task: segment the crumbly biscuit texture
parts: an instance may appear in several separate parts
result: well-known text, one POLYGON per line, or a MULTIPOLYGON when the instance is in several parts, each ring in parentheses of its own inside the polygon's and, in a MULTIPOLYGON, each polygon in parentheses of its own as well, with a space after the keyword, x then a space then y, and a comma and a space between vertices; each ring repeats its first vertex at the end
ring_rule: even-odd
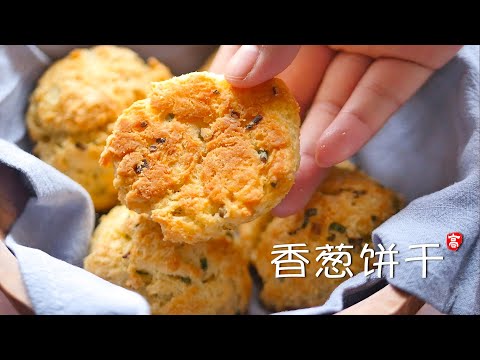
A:
POLYGON ((152 89, 147 99, 138 101, 124 111, 117 121, 101 158, 103 164, 113 163, 116 169, 115 186, 118 190, 120 201, 135 212, 149 214, 152 220, 160 224, 166 240, 193 243, 211 239, 241 223, 249 221, 267 212, 280 202, 292 186, 299 161, 299 106, 282 80, 274 79, 251 89, 235 89, 220 76, 205 72, 189 74, 152 84, 152 89))
POLYGON ((113 186, 113 167, 101 168, 98 163, 99 157, 104 147, 107 135, 112 131, 112 125, 120 113, 135 101, 145 97, 152 81, 160 81, 168 78, 172 75, 166 67, 153 58, 146 63, 134 52, 129 49, 115 46, 98 46, 90 49, 75 49, 66 57, 56 62, 45 72, 31 96, 26 118, 29 134, 36 143, 34 153, 42 159, 85 187, 91 196, 97 211, 106 211, 118 202, 117 192, 113 186))
POLYGON ((236 232, 233 232, 233 237, 238 246, 243 250, 244 254, 250 261, 254 262, 256 254, 255 250, 259 244, 261 235, 274 218, 270 211, 252 221, 247 223, 241 224, 238 228, 236 232))
POLYGON ((48 141, 39 141, 34 148, 34 153, 40 158, 74 180, 85 188, 89 193, 95 206, 96 211, 102 212, 107 211, 113 206, 118 203, 118 193, 113 185, 114 171, 112 166, 106 167, 99 166, 98 161, 100 155, 104 148, 106 139, 109 134, 107 131, 90 133, 74 136, 51 137, 48 141))
POLYGON ((122 206, 116 206, 110 210, 108 214, 102 216, 98 225, 94 232, 90 241, 90 252, 84 261, 84 268, 102 278, 119 286, 126 287, 129 281, 128 270, 129 263, 127 254, 130 252, 133 244, 131 236, 132 232, 131 226, 130 211, 122 206))
MULTIPOLYGON (((353 247, 342 250, 350 253, 351 263, 349 267, 353 275, 364 270, 364 260, 359 257, 362 249, 366 243, 372 248, 371 233, 378 226, 401 209, 403 202, 399 196, 359 171, 354 171, 346 169, 334 168, 313 196, 303 212, 284 218, 272 217, 270 222, 250 225, 249 229, 243 230, 246 236, 246 244, 255 244, 253 251, 252 260, 263 282, 260 297, 265 306, 273 311, 278 311, 322 305, 338 285, 350 277, 346 271, 344 277, 336 278, 328 278, 325 273, 337 275, 347 270, 342 266, 337 264, 338 274, 332 268, 332 263, 327 261, 322 267, 323 258, 317 263, 316 258, 323 251, 330 252, 327 248, 315 250, 317 247, 338 246, 342 244, 353 247), (307 245, 293 249, 307 249, 309 253, 299 253, 310 261, 305 266, 306 276, 294 278, 282 277, 276 278, 276 264, 271 262, 281 254, 272 254, 272 251, 281 250, 273 245, 303 244, 307 245), (317 278, 316 274, 320 268, 324 268, 317 278)), ((293 270, 282 270, 281 274, 291 274, 293 270)), ((348 255, 341 258, 342 261, 348 262, 348 255)), ((342 251, 333 247, 330 251, 342 251)), ((238 244, 242 244, 241 238, 238 244)))
MULTIPOLYGON (((246 256, 253 262, 256 254, 254 251, 260 241, 260 236, 264 231, 268 225, 273 219, 273 215, 269 212, 252 221, 240 225, 236 231, 231 233, 238 245, 242 248, 246 256)), ((337 168, 353 171, 358 168, 350 160, 346 160, 334 166, 337 168)))
POLYGON ((27 115, 27 122, 31 137, 35 140, 54 135, 67 133, 71 135, 81 132, 86 132, 102 128, 108 124, 114 122, 120 113, 135 101, 146 96, 151 81, 159 81, 167 79, 172 76, 169 69, 154 58, 150 58, 147 65, 135 52, 127 48, 114 46, 97 46, 89 49, 74 49, 69 55, 53 64, 41 77, 36 88, 32 94, 27 115))
POLYGON ((136 291, 145 297, 150 304, 153 314, 237 314, 246 313, 251 290, 251 280, 249 276, 247 262, 242 253, 231 241, 220 239, 193 245, 173 243, 164 241, 160 225, 151 221, 145 216, 139 215, 123 206, 117 206, 109 214, 103 217, 92 238, 90 254, 85 260, 85 269, 120 286, 136 291))

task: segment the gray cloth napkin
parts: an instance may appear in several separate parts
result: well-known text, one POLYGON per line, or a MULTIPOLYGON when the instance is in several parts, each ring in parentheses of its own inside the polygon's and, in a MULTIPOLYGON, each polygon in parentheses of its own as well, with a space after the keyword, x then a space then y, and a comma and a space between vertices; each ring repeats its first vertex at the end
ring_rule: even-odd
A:
MULTIPOLYGON (((351 305, 377 291, 389 282, 421 298, 443 313, 454 314, 480 314, 480 249, 479 226, 480 209, 479 188, 480 163, 479 152, 479 46, 466 46, 452 61, 434 75, 409 102, 393 115, 385 127, 355 157, 355 162, 374 178, 405 195, 410 202, 408 206, 374 231, 374 242, 387 248, 395 243, 397 251, 394 278, 389 278, 388 267, 384 268, 383 276, 359 274, 340 285, 323 306, 286 312, 282 314, 331 314, 351 305), (408 249, 412 244, 440 244, 438 248, 428 249, 428 256, 444 256, 442 261, 428 261, 427 277, 422 279, 422 261, 405 262, 405 258, 421 256, 421 249, 408 249), (463 245, 455 252, 446 249, 446 234, 454 231, 463 233, 463 245)), ((84 189, 57 171, 21 149, 29 151, 28 144, 22 140, 25 133, 24 116, 29 94, 36 80, 49 62, 49 58, 35 46, 2 46, 0 50, 0 177, 3 165, 17 169, 24 177, 25 190, 35 194, 7 237, 7 244, 17 257, 25 284, 36 314, 82 314, 87 313, 110 314, 148 314, 148 306, 140 296, 110 284, 78 268, 85 255, 94 217, 91 201, 84 189)), ((135 51, 155 53, 163 60, 162 51, 171 55, 174 50, 179 60, 193 62, 176 72, 192 70, 203 60, 210 49, 203 47, 188 47, 136 46, 135 51), (191 54, 189 58, 180 54, 191 54)), ((44 46, 45 50, 60 52, 60 47, 49 48, 44 46)))

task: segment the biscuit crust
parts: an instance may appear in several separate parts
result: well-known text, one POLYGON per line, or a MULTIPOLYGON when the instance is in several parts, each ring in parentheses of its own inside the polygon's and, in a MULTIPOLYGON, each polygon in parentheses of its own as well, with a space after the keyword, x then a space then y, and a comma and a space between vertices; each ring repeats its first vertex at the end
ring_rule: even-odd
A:
POLYGON ((97 211, 106 211, 118 202, 117 192, 113 186, 113 167, 103 169, 97 164, 107 136, 112 130, 111 126, 121 112, 135 101, 146 96, 151 81, 158 81, 170 78, 171 74, 167 67, 152 58, 146 63, 134 52, 129 49, 115 46, 98 46, 90 49, 75 49, 69 55, 53 64, 42 76, 31 96, 30 103, 26 116, 27 127, 31 137, 36 143, 33 152, 40 158, 82 185, 90 194, 97 211))
MULTIPOLYGON (((245 255, 253 262, 255 259, 255 250, 260 240, 260 236, 265 230, 274 217, 270 212, 269 212, 261 216, 250 222, 239 225, 237 231, 233 233, 235 240, 244 251, 245 255)), ((350 160, 346 160, 334 166, 337 168, 353 171, 358 168, 350 160)), ((331 175, 335 178, 339 175, 335 172, 331 175)))
POLYGON ((101 157, 101 163, 107 165, 113 161, 116 171, 114 185, 118 189, 120 201, 135 212, 149 214, 152 220, 161 224, 165 240, 192 243, 211 239, 241 223, 249 221, 267 212, 280 202, 293 185, 295 173, 299 163, 299 106, 282 80, 274 79, 251 89, 235 89, 221 76, 205 72, 196 72, 153 84, 148 99, 138 101, 124 111, 115 124, 115 128, 101 157))
POLYGON ((152 314, 239 314, 247 311, 252 285, 248 270, 248 264, 241 251, 226 239, 218 239, 193 245, 173 243, 164 241, 160 226, 146 217, 129 210, 123 206, 117 206, 101 219, 100 224, 95 231, 91 241, 91 250, 84 262, 85 269, 111 282, 139 293, 145 297, 151 306, 152 314))
POLYGON ((118 203, 118 193, 113 186, 114 171, 112 166, 102 167, 98 165, 98 160, 104 148, 105 141, 109 134, 109 131, 98 131, 93 133, 79 134, 75 136, 59 136, 50 138, 48 141, 42 141, 38 142, 34 149, 34 153, 40 158, 74 180, 85 188, 90 194, 96 210, 100 212, 107 211, 113 206, 118 203))
POLYGON ((148 59, 147 64, 134 52, 127 48, 103 45, 87 49, 76 49, 72 51, 64 58, 56 62, 43 74, 31 96, 29 108, 27 112, 27 123, 32 139, 39 141, 43 136, 50 136, 58 134, 66 134, 73 135, 80 132, 87 132, 104 128, 108 124, 114 122, 120 113, 135 101, 145 97, 151 81, 160 81, 170 78, 171 74, 168 68, 153 58, 148 59))

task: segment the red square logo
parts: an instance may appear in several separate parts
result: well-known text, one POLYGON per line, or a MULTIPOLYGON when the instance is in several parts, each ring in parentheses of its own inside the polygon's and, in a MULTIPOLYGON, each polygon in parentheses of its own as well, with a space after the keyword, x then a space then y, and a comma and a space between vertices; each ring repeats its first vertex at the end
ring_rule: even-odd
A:
POLYGON ((451 232, 453 233, 448 233, 446 239, 447 248, 453 251, 457 251, 458 249, 461 245, 463 241, 463 235, 459 232, 451 232))

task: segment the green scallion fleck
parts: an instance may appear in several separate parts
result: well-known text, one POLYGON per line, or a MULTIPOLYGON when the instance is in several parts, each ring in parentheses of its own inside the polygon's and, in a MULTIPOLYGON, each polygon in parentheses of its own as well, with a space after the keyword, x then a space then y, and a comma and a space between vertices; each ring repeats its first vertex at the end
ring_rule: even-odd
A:
POLYGON ((305 217, 311 217, 317 215, 317 209, 315 208, 310 208, 305 210, 305 217))
POLYGON ((332 222, 329 226, 329 231, 335 231, 341 233, 345 233, 346 231, 346 227, 341 224, 336 222, 332 222))
POLYGON ((181 281, 188 285, 192 284, 190 283, 192 282, 190 277, 185 277, 181 276, 179 277, 181 281))
POLYGON ((261 115, 256 115, 251 122, 246 126, 246 130, 250 130, 254 128, 263 118, 263 116, 261 115))
POLYGON ((208 268, 208 262, 206 258, 204 257, 203 256, 200 260, 200 264, 203 271, 206 271, 208 268))
POLYGON ((357 198, 368 193, 367 192, 366 190, 353 190, 352 193, 354 194, 354 198, 357 198))
POLYGON ((78 142, 76 142, 75 145, 78 149, 83 151, 87 149, 86 148, 85 144, 78 142))

